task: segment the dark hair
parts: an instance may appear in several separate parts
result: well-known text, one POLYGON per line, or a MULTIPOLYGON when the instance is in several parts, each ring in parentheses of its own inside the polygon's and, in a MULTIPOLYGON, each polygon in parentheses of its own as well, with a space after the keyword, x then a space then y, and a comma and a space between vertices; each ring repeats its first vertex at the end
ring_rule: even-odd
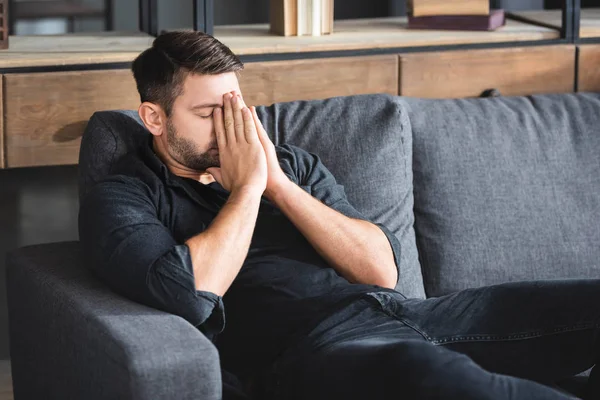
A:
POLYGON ((244 68, 243 64, 235 54, 225 45, 209 34, 197 31, 180 30, 167 32, 156 37, 151 47, 144 51, 133 61, 132 70, 142 102, 152 102, 160 105, 169 117, 174 101, 182 92, 182 87, 185 77, 190 73, 194 74, 213 75, 230 72, 237 72, 244 68))

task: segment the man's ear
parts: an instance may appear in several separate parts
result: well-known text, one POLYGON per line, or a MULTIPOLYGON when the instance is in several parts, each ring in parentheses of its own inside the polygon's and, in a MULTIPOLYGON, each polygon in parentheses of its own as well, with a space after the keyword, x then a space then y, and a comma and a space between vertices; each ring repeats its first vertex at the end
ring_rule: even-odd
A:
POLYGON ((161 107, 153 103, 147 102, 143 102, 138 109, 138 113, 141 119, 146 127, 150 132, 152 134, 156 136, 161 136, 166 126, 166 116, 163 111, 161 107))

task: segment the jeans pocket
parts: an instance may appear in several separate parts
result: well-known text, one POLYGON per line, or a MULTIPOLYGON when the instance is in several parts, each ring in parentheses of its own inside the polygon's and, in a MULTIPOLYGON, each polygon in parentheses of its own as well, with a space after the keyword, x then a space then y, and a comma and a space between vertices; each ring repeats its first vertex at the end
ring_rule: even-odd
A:
POLYGON ((398 300, 391 293, 383 292, 373 292, 366 294, 366 299, 376 303, 385 313, 399 319, 398 312, 398 300))

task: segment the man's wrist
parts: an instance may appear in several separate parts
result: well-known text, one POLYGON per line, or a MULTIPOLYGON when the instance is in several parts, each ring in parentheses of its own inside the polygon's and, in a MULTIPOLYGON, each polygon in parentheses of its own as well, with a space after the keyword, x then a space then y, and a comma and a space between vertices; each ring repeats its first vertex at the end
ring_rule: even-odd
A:
POLYGON ((290 179, 286 177, 286 178, 279 183, 280 184, 275 185, 271 188, 267 188, 264 193, 264 197, 265 197, 272 203, 277 204, 277 200, 289 193, 291 188, 296 185, 290 179))
POLYGON ((234 189, 230 192, 229 199, 250 198, 260 199, 264 191, 251 186, 242 186, 234 189))

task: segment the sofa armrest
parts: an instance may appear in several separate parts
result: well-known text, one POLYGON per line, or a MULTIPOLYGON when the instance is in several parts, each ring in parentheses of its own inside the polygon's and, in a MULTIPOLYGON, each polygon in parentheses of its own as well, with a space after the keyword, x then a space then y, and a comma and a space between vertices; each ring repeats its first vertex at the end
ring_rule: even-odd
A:
POLYGON ((83 399, 217 399, 221 397, 222 389, 219 356, 216 348, 202 333, 182 318, 141 305, 117 295, 93 277, 82 264, 81 250, 78 242, 65 242, 25 247, 10 253, 7 259, 7 282, 10 347, 15 400, 39 398, 83 399))

